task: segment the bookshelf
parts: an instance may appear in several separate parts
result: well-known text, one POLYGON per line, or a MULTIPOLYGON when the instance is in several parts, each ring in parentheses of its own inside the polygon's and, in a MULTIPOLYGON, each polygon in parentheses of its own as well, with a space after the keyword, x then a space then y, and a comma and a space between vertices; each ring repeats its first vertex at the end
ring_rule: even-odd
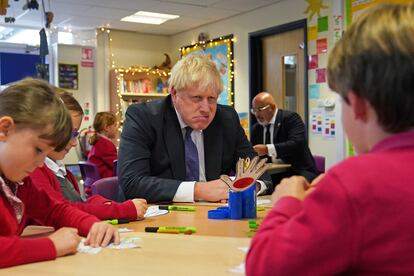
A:
POLYGON ((136 67, 122 68, 115 68, 110 71, 110 110, 117 116, 121 126, 122 126, 125 113, 128 106, 133 103, 146 102, 156 99, 160 99, 168 95, 168 83, 167 83, 170 72, 170 70, 166 68, 160 68, 137 66, 136 67))

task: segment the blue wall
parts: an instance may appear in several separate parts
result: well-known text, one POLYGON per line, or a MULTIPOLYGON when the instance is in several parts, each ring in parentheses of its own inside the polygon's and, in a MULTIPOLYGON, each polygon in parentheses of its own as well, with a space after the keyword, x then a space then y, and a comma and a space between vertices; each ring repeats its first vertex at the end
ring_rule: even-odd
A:
POLYGON ((36 64, 41 64, 41 59, 39 55, 26 54, 4 53, 0 53, 0 78, 1 86, 21 79, 29 76, 33 77, 37 77, 36 64))

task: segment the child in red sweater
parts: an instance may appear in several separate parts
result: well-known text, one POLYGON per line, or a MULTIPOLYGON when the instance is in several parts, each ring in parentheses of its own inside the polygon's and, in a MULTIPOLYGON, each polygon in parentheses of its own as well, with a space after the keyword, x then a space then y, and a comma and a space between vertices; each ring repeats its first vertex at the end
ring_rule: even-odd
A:
POLYGON ((70 138, 71 122, 70 117, 62 102, 56 95, 52 87, 42 80, 26 79, 13 84, 0 93, 0 212, 1 216, 0 227, 0 267, 6 267, 26 263, 53 259, 59 256, 75 253, 80 240, 78 234, 87 236, 85 244, 95 246, 105 246, 113 239, 115 244, 119 244, 119 235, 116 229, 108 223, 101 222, 95 217, 85 213, 65 202, 56 200, 48 196, 47 192, 39 188, 27 177, 35 168, 43 165, 45 157, 54 149, 61 150, 68 142, 70 138), (45 225, 54 227, 59 230, 47 237, 37 238, 19 238, 27 219, 33 219, 45 225))
POLYGON ((109 112, 98 112, 95 116, 94 120, 93 125, 95 132, 91 138, 89 142, 92 146, 92 147, 88 155, 88 161, 93 163, 97 165, 100 173, 101 177, 109 177, 114 175, 113 170, 114 162, 117 158, 117 151, 115 146, 111 140, 115 138, 118 132, 117 126, 117 121, 115 115, 109 112))
POLYGON ((118 203, 107 199, 101 196, 97 195, 88 198, 86 201, 82 199, 77 181, 71 172, 66 170, 62 160, 71 149, 77 145, 77 137, 83 116, 83 111, 80 105, 74 97, 69 93, 61 89, 56 89, 58 94, 63 101, 71 116, 72 122, 72 136, 70 141, 62 151, 51 151, 45 161, 45 166, 36 169, 30 176, 33 182, 38 183, 43 189, 47 191, 50 196, 58 200, 66 199, 70 201, 72 205, 86 212, 96 216, 100 219, 126 218, 132 220, 143 218, 147 208, 146 199, 135 199, 126 201, 122 203, 118 203))
POLYGON ((328 66, 328 85, 342 97, 342 118, 344 129, 359 155, 344 161, 330 169, 320 181, 310 185, 302 176, 282 180, 273 194, 274 205, 252 241, 246 262, 246 275, 414 275, 414 189, 413 185, 414 165, 414 4, 406 5, 389 4, 374 7, 358 17, 356 22, 347 30, 330 54, 328 66))

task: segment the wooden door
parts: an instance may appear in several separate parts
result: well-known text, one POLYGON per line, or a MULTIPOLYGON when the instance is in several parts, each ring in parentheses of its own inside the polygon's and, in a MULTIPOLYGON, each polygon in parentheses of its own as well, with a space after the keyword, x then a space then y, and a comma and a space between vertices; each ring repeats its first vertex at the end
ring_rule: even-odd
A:
POLYGON ((264 91, 271 93, 274 97, 279 108, 291 110, 297 112, 306 123, 305 98, 304 87, 305 83, 304 74, 305 69, 304 58, 305 53, 304 46, 304 30, 300 28, 293 30, 284 32, 268 36, 262 38, 262 67, 263 77, 262 82, 264 91))

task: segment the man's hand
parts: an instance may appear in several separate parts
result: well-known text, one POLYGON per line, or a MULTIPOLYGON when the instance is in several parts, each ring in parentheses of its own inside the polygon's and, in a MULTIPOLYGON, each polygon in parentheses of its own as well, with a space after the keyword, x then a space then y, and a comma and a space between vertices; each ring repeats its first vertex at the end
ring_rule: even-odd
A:
POLYGON ((133 199, 132 201, 136 209, 137 213, 137 218, 143 218, 145 214, 148 207, 147 205, 147 201, 145 199, 141 199, 135 198, 137 199, 133 199))
POLYGON ((222 181, 219 179, 207 182, 196 182, 195 186, 194 187, 194 198, 196 201, 199 200, 204 200, 212 202, 225 201, 228 199, 229 193, 229 189, 227 185, 222 181))
POLYGON ((266 145, 262 144, 256 144, 258 145, 254 145, 253 148, 257 153, 260 156, 268 155, 268 149, 266 145))
POLYGON ((106 222, 97 222, 92 225, 92 226, 85 241, 85 245, 89 245, 93 247, 100 247, 98 246, 106 247, 111 241, 113 239, 114 244, 117 245, 120 243, 120 237, 118 232, 116 228, 108 223, 106 222))
POLYGON ((49 239, 51 239, 56 249, 57 255, 58 257, 70 254, 72 254, 76 253, 77 249, 78 246, 81 240, 81 238, 78 234, 78 230, 76 228, 72 228, 64 227, 65 228, 61 228, 49 236, 49 239))

